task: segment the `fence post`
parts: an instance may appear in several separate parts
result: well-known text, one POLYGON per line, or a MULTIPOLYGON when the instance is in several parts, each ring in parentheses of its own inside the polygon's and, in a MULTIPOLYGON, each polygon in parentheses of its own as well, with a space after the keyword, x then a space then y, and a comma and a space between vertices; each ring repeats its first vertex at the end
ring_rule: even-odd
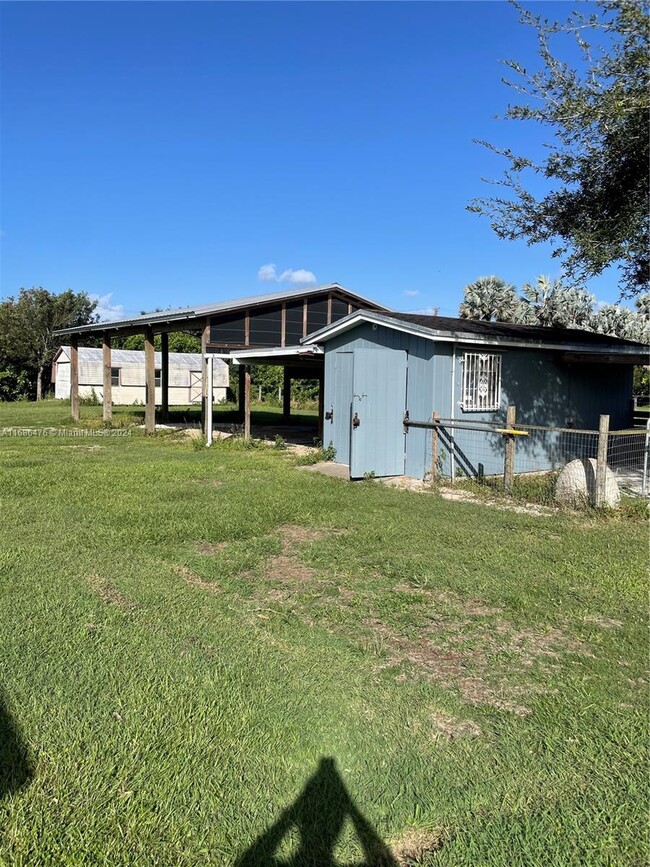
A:
POLYGON ((432 419, 434 423, 432 430, 431 461, 431 479, 434 484, 437 480, 438 458, 438 432, 436 424, 439 418, 439 413, 435 411, 432 415, 432 419))
MULTIPOLYGON (((515 436, 506 434, 505 439, 504 470, 504 488, 507 493, 511 493, 513 484, 514 472, 515 444, 515 436)), ((514 428, 516 420, 516 405, 508 405, 506 419, 506 427, 510 429, 514 428)))
POLYGON ((599 428, 598 446, 596 470, 595 499, 595 504, 596 508, 602 508, 606 503, 606 482, 607 460, 607 453, 610 415, 600 415, 599 428))

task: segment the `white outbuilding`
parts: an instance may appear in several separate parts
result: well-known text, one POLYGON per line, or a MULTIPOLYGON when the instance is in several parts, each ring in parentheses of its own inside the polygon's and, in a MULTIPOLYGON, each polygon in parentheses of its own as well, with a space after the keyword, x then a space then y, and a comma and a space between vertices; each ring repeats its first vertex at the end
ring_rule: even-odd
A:
MULTIPOLYGON (((111 395, 113 405, 130 405, 145 403, 145 351, 114 349, 111 354, 111 395)), ((169 405, 200 405, 202 397, 202 360, 200 354, 169 352, 169 405)), ((78 351, 79 373, 79 395, 82 399, 92 397, 93 390, 99 402, 103 404, 103 354, 101 348, 80 347, 78 351)), ((69 346, 61 346, 54 357, 52 368, 52 380, 55 386, 55 399, 70 399, 70 362, 71 350, 69 346)), ((229 365, 220 358, 214 358, 214 377, 213 402, 217 403, 226 398, 229 381, 229 365)), ((155 401, 159 406, 162 402, 161 387, 161 374, 162 368, 161 353, 155 352, 155 401)))

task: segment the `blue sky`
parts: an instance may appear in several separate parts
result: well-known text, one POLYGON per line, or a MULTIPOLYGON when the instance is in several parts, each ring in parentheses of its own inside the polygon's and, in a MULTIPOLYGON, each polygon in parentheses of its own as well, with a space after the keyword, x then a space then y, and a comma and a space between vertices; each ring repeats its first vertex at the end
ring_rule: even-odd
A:
MULTIPOLYGON (((494 119, 514 96, 501 82, 503 58, 535 63, 535 39, 508 3, 490 2, 373 3, 20 3, 2 3, 1 297, 13 294, 22 286, 42 285, 52 291, 83 290, 100 297, 106 315, 208 302, 302 283, 312 277, 320 283, 334 281, 404 311, 439 306, 441 314, 456 314, 464 285, 480 275, 495 273, 519 285, 541 273, 560 274, 548 248, 497 240, 486 220, 464 210, 469 199, 486 191, 481 176, 499 177, 502 161, 471 141, 475 137, 534 151, 542 141, 541 133, 528 125, 494 119)), ((590 287, 600 300, 617 300, 616 274, 594 280, 590 287)), ((529 6, 559 18, 570 10, 570 4, 555 2, 529 6)))

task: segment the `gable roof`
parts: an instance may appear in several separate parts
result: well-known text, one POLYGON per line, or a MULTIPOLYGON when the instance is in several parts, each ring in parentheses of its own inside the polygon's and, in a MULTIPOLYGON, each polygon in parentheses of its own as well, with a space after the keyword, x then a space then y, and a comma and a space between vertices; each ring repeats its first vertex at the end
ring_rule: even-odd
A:
POLYGON ((305 337, 303 343, 322 343, 365 322, 369 322, 437 341, 491 345, 516 346, 523 348, 543 348, 626 355, 650 354, 650 347, 634 342, 607 335, 575 329, 554 328, 485 321, 392 312, 386 313, 360 310, 305 337))
POLYGON ((196 319, 221 313, 226 313, 270 303, 282 302, 334 292, 342 293, 350 298, 375 309, 387 310, 390 309, 346 288, 337 283, 330 283, 309 288, 281 290, 217 302, 210 304, 142 314, 131 318, 61 329, 53 333, 60 336, 74 334, 115 331, 142 326, 161 324, 196 319))

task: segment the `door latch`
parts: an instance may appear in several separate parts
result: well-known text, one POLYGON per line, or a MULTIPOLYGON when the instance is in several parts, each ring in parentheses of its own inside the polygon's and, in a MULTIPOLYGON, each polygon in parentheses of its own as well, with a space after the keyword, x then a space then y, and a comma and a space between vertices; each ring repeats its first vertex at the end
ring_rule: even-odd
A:
POLYGON ((325 419, 331 422, 333 422, 334 410, 332 405, 330 409, 330 410, 325 412, 325 419))
POLYGON ((360 424, 360 419, 357 412, 355 412, 352 420, 352 424, 353 428, 357 428, 360 424))

